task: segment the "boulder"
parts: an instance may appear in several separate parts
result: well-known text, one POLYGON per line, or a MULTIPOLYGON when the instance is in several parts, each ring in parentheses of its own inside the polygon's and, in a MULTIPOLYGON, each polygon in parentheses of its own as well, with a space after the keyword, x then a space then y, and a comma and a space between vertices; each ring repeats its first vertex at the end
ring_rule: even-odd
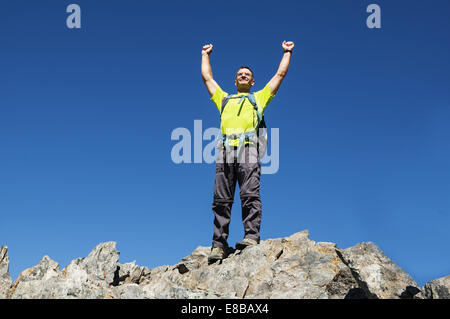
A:
POLYGON ((396 264, 391 260, 371 241, 366 243, 361 243, 347 249, 337 251, 344 263, 348 266, 359 286, 369 298, 380 299, 404 299, 417 298, 421 297, 417 283, 405 272, 396 264))
POLYGON ((450 299, 450 275, 444 277, 433 280, 425 284, 423 288, 422 288, 424 295, 427 299, 450 299))

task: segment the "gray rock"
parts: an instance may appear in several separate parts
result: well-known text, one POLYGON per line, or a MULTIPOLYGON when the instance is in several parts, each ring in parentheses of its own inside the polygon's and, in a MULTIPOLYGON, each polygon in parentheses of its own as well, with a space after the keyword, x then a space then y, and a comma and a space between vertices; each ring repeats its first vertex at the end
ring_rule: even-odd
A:
POLYGON ((245 298, 252 299, 307 299, 386 298, 448 298, 449 276, 431 282, 424 286, 423 296, 413 279, 391 260, 373 243, 362 243, 346 249, 338 249, 335 243, 317 242, 309 239, 309 232, 305 230, 284 238, 262 240, 259 245, 247 247, 243 250, 232 250, 226 259, 209 265, 207 259, 211 248, 199 246, 189 255, 173 266, 165 265, 151 269, 136 265, 135 261, 122 264, 118 263, 119 257, 115 242, 102 243, 95 247, 86 258, 79 258, 72 261, 61 272, 57 263, 46 256, 41 260, 40 264, 22 272, 11 287, 6 275, 8 263, 6 248, 2 248, 0 256, 0 278, 6 278, 2 290, 5 298, 69 298, 86 299, 101 298, 124 299, 214 299, 218 298, 237 299, 245 298))
MULTIPOLYGON (((355 282, 347 282, 340 280, 338 274, 342 273, 345 266, 336 253, 336 245, 332 243, 320 242, 315 242, 308 239, 309 234, 308 231, 303 231, 281 240, 281 246, 282 254, 276 254, 276 250, 272 252, 279 257, 271 263, 272 277, 270 281, 266 278, 266 282, 270 282, 269 287, 268 298, 299 299, 311 299, 334 298, 344 297, 350 289, 354 288, 355 282), (335 284, 334 289, 330 289, 334 281, 335 284)), ((264 296, 256 295, 259 298, 264 296)), ((269 240, 265 242, 270 244, 269 240)))
POLYGON ((90 254, 86 258, 81 261, 81 268, 85 270, 88 275, 90 281, 96 282, 103 287, 107 287, 113 283, 114 278, 114 274, 117 269, 119 257, 119 253, 116 249, 116 242, 106 242, 100 244, 92 250, 90 254))
POLYGON ((317 243, 308 239, 308 231, 304 231, 282 239, 268 239, 255 246, 248 247, 242 251, 234 251, 226 259, 209 266, 206 260, 211 247, 199 247, 190 255, 184 258, 176 265, 155 273, 151 271, 150 275, 144 283, 144 287, 150 298, 344 298, 350 290, 358 286, 348 270, 346 278, 343 274, 347 268, 336 253, 336 245, 332 243, 317 243))
POLYGON ((60 286, 58 279, 59 264, 52 260, 48 256, 44 256, 41 260, 39 264, 20 273, 18 277, 12 286, 10 290, 11 298, 18 299, 47 298, 57 298, 59 297, 58 293, 60 286))
POLYGON ((425 284, 423 288, 424 296, 428 299, 450 299, 450 275, 444 277, 436 279, 425 284))
POLYGON ((123 264, 118 264, 118 270, 116 272, 113 285, 116 286, 120 284, 126 284, 133 283, 138 284, 146 278, 150 274, 150 270, 146 267, 135 265, 135 261, 123 264))
POLYGON ((2 246, 0 249, 0 299, 3 299, 7 297, 7 294, 10 288, 12 283, 12 279, 9 273, 9 261, 8 252, 7 254, 8 249, 7 246, 2 246))
POLYGON ((22 272, 16 280, 10 290, 11 298, 21 299, 55 298, 59 299, 74 298, 93 299, 104 298, 113 282, 115 273, 117 269, 118 253, 115 248, 116 242, 108 242, 100 244, 92 250, 90 254, 85 258, 79 258, 70 262, 68 266, 59 272, 59 264, 52 260, 47 256, 43 257, 39 265, 30 268, 22 272))
POLYGON ((146 295, 145 291, 137 284, 132 283, 130 284, 124 284, 119 286, 115 286, 111 287, 104 297, 106 299, 143 299, 147 296, 146 295))
POLYGON ((408 298, 421 298, 420 290, 416 282, 396 264, 391 260, 373 243, 369 242, 365 243, 361 243, 353 247, 338 251, 344 262, 350 269, 359 286, 369 298, 391 299, 408 298))

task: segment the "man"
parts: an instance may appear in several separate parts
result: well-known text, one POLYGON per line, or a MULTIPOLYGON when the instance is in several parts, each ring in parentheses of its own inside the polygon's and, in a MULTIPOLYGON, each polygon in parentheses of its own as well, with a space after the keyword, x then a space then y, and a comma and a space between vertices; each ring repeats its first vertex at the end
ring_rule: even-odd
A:
POLYGON ((213 102, 221 113, 221 131, 223 138, 218 147, 214 188, 214 198, 212 206, 214 214, 214 228, 211 253, 208 258, 209 263, 224 259, 227 255, 228 247, 227 239, 229 234, 229 226, 236 182, 239 184, 242 210, 242 219, 244 227, 244 239, 236 244, 236 249, 241 250, 250 245, 257 245, 260 240, 260 227, 262 212, 260 196, 260 180, 261 168, 258 141, 256 133, 265 108, 276 94, 288 71, 294 43, 283 41, 282 46, 284 53, 278 69, 276 73, 263 89, 253 94, 250 91, 255 82, 252 70, 247 66, 240 67, 236 73, 235 82, 237 89, 237 94, 231 95, 223 91, 213 78, 210 62, 210 55, 213 48, 212 44, 203 46, 202 53, 201 72, 204 82, 213 102))

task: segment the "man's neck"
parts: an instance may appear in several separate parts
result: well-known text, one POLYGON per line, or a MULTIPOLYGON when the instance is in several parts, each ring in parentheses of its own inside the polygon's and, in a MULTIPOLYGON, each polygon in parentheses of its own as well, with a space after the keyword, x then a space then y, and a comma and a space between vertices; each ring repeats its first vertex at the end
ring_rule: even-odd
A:
POLYGON ((250 89, 238 89, 237 93, 240 94, 248 94, 250 93, 250 89))

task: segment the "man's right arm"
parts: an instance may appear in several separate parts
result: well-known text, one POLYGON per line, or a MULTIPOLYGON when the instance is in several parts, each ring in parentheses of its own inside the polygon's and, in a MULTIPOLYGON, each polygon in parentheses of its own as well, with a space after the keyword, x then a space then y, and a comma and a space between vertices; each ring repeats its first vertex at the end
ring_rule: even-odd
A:
POLYGON ((218 86, 217 82, 213 79, 213 77, 210 62, 210 58, 209 56, 212 51, 213 46, 211 44, 203 46, 202 53, 201 72, 203 80, 210 95, 212 97, 218 86))

